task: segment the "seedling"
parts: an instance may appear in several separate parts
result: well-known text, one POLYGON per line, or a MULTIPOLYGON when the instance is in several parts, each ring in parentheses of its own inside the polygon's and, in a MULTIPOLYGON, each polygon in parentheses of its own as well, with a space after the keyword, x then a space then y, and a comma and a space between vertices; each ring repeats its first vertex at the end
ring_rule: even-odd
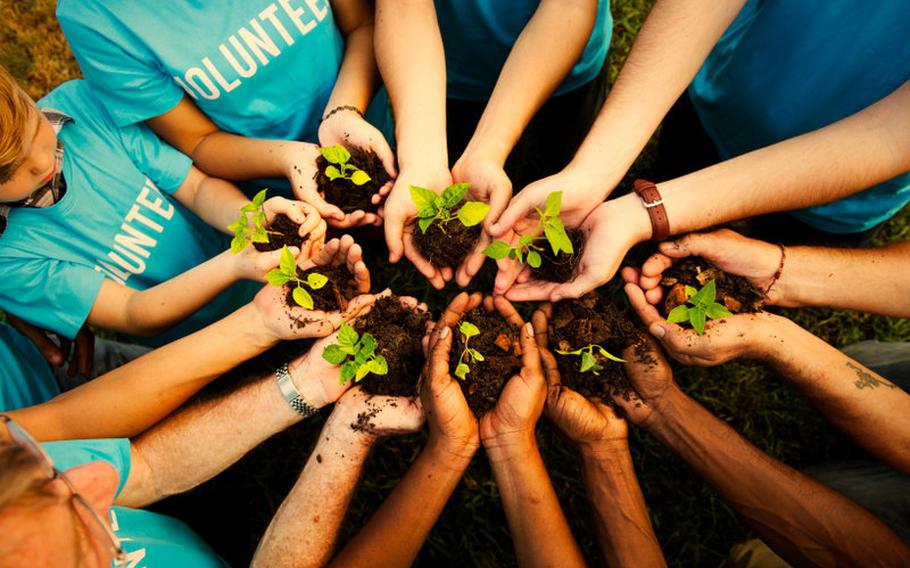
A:
POLYGON ((269 234, 280 234, 266 229, 266 217, 263 205, 266 199, 267 189, 263 189, 254 196, 251 202, 241 208, 239 218, 228 226, 228 230, 232 231, 234 236, 231 242, 231 254, 238 254, 251 242, 256 243, 269 243, 269 234))
POLYGON ((596 376, 606 367, 599 361, 594 353, 595 349, 599 355, 606 359, 625 364, 626 360, 613 355, 601 346, 596 344, 591 344, 574 351, 566 351, 556 350, 557 353, 570 356, 575 355, 581 355, 581 363, 580 372, 584 373, 590 371, 596 376))
POLYGON ((321 147, 320 151, 323 157, 331 164, 326 167, 325 172, 326 177, 331 181, 338 179, 346 179, 350 181, 355 185, 360 186, 370 181, 371 177, 365 172, 356 166, 350 163, 351 155, 349 151, 340 145, 332 145, 334 146, 321 147))
POLYGON ((685 285, 686 304, 682 304, 672 309, 668 315, 667 321, 671 323, 678 323, 689 322, 698 335, 703 335, 706 319, 719 319, 733 315, 725 306, 715 301, 716 293, 716 287, 715 280, 709 280, 699 291, 691 286, 685 285))
POLYGON ((490 208, 488 204, 477 201, 468 201, 453 215, 452 210, 463 198, 471 184, 465 183, 456 183, 446 188, 440 196, 431 190, 413 185, 410 186, 410 192, 413 202, 418 210, 418 226, 424 234, 433 222, 439 220, 438 226, 442 232, 446 233, 445 226, 448 222, 457 219, 466 227, 471 227, 480 223, 486 216, 490 208))
POLYGON ((465 321, 459 325, 459 331, 462 335, 464 349, 458 359, 459 363, 456 367, 455 374, 460 380, 465 380, 467 375, 470 371, 469 363, 481 362, 485 360, 484 356, 477 350, 469 347, 469 338, 479 335, 480 331, 477 326, 469 322, 465 321))
POLYGON ((352 379, 358 383, 370 373, 380 376, 388 374, 388 364, 384 356, 376 354, 377 341, 371 334, 365 333, 361 336, 349 324, 343 324, 339 330, 338 337, 338 343, 329 345, 325 348, 322 355, 323 359, 334 365, 341 365, 340 384, 344 384, 352 379))
POLYGON ((293 300, 300 306, 310 310, 314 308, 313 298, 306 289, 306 286, 313 290, 321 289, 329 281, 325 275, 313 272, 309 273, 305 279, 301 279, 297 273, 296 259, 286 245, 282 249, 278 268, 273 269, 266 274, 266 280, 273 286, 280 287, 292 282, 296 285, 292 293, 293 300))
POLYGON ((562 221, 559 217, 562 192, 558 191, 549 194, 546 201, 545 211, 536 208, 539 218, 538 224, 532 234, 520 236, 518 247, 512 247, 504 241, 495 241, 485 248, 483 252, 486 256, 498 260, 508 257, 533 268, 540 268, 542 261, 540 252, 544 248, 534 243, 544 238, 550 244, 554 257, 561 253, 574 254, 574 248, 562 221))

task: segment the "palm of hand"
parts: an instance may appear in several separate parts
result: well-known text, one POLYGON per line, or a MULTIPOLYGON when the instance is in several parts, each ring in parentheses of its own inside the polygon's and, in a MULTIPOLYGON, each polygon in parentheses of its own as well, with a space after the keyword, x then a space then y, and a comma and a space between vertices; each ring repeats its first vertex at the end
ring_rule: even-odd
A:
POLYGON ((548 400, 546 409, 547 417, 562 431, 565 436, 577 443, 593 443, 614 440, 625 440, 627 436, 627 422, 615 414, 612 408, 599 401, 590 400, 578 393, 566 387, 560 387, 558 395, 548 400))
MULTIPOLYGON (((543 410, 546 393, 543 381, 538 381, 538 388, 534 387, 524 376, 519 375, 511 378, 507 383, 494 408, 482 417, 480 421, 480 437, 485 440, 499 436, 534 430, 537 421, 543 410)), ((528 372, 523 368, 522 373, 528 372)))

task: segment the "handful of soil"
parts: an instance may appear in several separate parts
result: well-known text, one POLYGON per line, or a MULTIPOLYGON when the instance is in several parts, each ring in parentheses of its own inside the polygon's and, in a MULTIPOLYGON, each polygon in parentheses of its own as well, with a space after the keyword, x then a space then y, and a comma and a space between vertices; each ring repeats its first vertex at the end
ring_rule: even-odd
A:
POLYGON ((542 281, 562 283, 570 281, 574 277, 576 269, 584 248, 584 232, 580 229, 567 229, 566 233, 572 243, 574 252, 573 254, 562 253, 556 256, 552 256, 552 250, 547 243, 540 252, 542 259, 541 266, 534 270, 534 278, 542 281))
MULTIPOLYGON (((474 247, 480 237, 482 229, 480 224, 468 227, 456 218, 444 223, 438 220, 434 221, 424 233, 416 225, 412 236, 414 244, 419 253, 435 267, 450 267, 455 268, 461 265, 468 254, 474 247)), ((462 200, 451 209, 458 210, 466 200, 462 200)))
POLYGON ((400 297, 393 295, 382 298, 375 303, 367 315, 355 321, 354 328, 359 334, 370 333, 377 341, 376 354, 385 357, 388 365, 388 374, 381 376, 369 374, 361 383, 364 392, 374 395, 381 395, 413 397, 417 395, 417 383, 425 360, 421 344, 429 314, 407 309, 401 305, 400 297))
POLYGON ((549 342, 554 354, 563 384, 587 397, 598 397, 605 403, 615 407, 612 396, 621 396, 628 400, 633 390, 622 363, 610 360, 599 354, 597 348, 592 353, 603 368, 594 373, 592 369, 581 373, 581 356, 558 354, 556 350, 571 352, 592 345, 599 345, 616 357, 621 357, 624 349, 632 345, 643 347, 643 332, 637 319, 626 308, 621 308, 610 302, 600 293, 592 292, 576 300, 558 302, 554 307, 554 314, 549 323, 549 342))
POLYGON ((370 199, 391 179, 378 156, 375 152, 354 146, 348 149, 351 157, 348 163, 355 166, 366 173, 371 179, 362 185, 355 185, 350 179, 340 178, 331 181, 326 174, 326 169, 331 165, 322 154, 316 160, 317 172, 314 178, 319 192, 327 202, 337 206, 345 213, 349 213, 359 210, 374 213, 379 210, 379 204, 373 204, 370 199))
POLYGON ((755 313, 761 310, 766 299, 763 291, 754 286, 744 277, 728 274, 701 257, 688 257, 665 271, 661 283, 665 290, 664 314, 665 318, 673 308, 686 303, 687 299, 685 289, 686 285, 699 289, 713 279, 716 286, 716 301, 724 306, 732 313, 755 313))
POLYGON ((270 225, 266 227, 268 231, 267 235, 270 242, 264 243, 253 242, 253 245, 257 251, 264 252, 274 251, 280 249, 284 246, 300 248, 306 237, 299 236, 300 224, 296 223, 284 214, 278 214, 270 225))
POLYGON ((519 373, 521 368, 520 327, 509 324, 497 312, 488 312, 480 307, 465 314, 462 320, 472 323, 480 330, 480 334, 470 338, 467 346, 478 351, 483 355, 484 360, 475 362, 464 360, 470 367, 470 371, 462 381, 455 376, 455 371, 465 352, 465 337, 458 331, 459 325, 454 326, 452 331, 454 335, 450 355, 450 373, 459 383, 469 406, 478 419, 494 407, 507 381, 513 376, 519 373))
MULTIPOLYGON (((359 295, 354 277, 347 269, 345 264, 333 267, 326 267, 318 266, 305 270, 297 269, 297 277, 305 281, 310 273, 316 273, 326 276, 329 280, 323 287, 315 290, 306 287, 307 292, 313 297, 314 310, 333 311, 346 309, 350 300, 359 295)), ((292 295, 296 284, 292 282, 285 286, 286 293, 285 300, 286 304, 291 307, 297 306, 292 295)))

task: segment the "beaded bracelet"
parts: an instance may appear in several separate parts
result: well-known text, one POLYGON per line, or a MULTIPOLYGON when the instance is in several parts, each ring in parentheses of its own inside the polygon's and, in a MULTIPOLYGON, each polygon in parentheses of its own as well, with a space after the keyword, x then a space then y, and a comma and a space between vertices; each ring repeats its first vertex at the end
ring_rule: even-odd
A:
POLYGON ((346 110, 353 112, 360 116, 362 119, 363 113, 356 106, 350 105, 340 105, 335 107, 323 116, 320 122, 324 122, 326 120, 334 114, 341 111, 346 110))
POLYGON ((770 282, 764 291, 765 296, 767 296, 771 289, 781 276, 785 261, 786 255, 786 251, 784 245, 780 243, 777 243, 781 251, 781 257, 779 265, 770 282))

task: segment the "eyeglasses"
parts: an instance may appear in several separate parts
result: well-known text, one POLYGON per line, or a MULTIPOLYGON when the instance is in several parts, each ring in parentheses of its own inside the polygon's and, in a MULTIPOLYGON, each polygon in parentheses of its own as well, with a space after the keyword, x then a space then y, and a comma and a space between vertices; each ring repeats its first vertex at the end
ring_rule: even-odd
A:
POLYGON ((85 524, 101 542, 107 542, 111 553, 113 566, 119 568, 126 564, 126 555, 121 546, 119 540, 114 534, 105 518, 78 492, 73 484, 63 472, 56 468, 51 458, 34 438, 8 416, 0 415, 0 421, 4 424, 11 439, 38 459, 49 481, 60 479, 70 492, 75 508, 83 513, 80 518, 90 520, 85 524))

